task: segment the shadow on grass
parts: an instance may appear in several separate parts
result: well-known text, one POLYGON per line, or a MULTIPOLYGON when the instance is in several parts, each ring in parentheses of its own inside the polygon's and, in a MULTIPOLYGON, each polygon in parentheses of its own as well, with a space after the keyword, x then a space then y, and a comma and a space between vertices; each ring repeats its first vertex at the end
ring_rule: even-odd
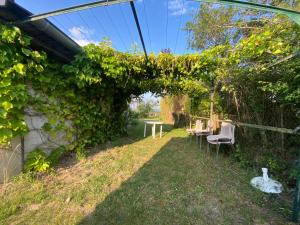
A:
MULTIPOLYGON (((139 119, 139 120, 134 121, 134 123, 128 128, 128 132, 127 134, 120 137, 116 137, 116 138, 110 141, 106 141, 106 142, 97 146, 87 149, 88 155, 88 157, 92 156, 100 152, 101 151, 105 151, 113 147, 120 147, 126 145, 132 144, 150 136, 151 136, 151 130, 149 124, 147 127, 147 135, 148 136, 144 137, 144 120, 139 119)), ((75 152, 70 152, 72 153, 68 154, 64 157, 62 159, 59 164, 54 167, 58 168, 62 168, 69 167, 78 163, 75 152)), ((163 124, 163 136, 164 136, 173 129, 173 125, 171 124, 163 124)), ((159 133, 159 128, 160 127, 156 126, 156 133, 159 133)))
POLYGON ((186 138, 179 138, 173 138, 165 145, 128 180, 124 181, 118 189, 108 195, 105 200, 97 205, 93 213, 84 218, 79 224, 120 224, 124 225, 145 224, 245 224, 287 224, 285 218, 255 203, 257 199, 261 198, 263 195, 252 189, 249 184, 249 174, 233 165, 228 160, 216 159, 205 154, 206 146, 200 151, 198 146, 193 143, 189 143, 186 138))

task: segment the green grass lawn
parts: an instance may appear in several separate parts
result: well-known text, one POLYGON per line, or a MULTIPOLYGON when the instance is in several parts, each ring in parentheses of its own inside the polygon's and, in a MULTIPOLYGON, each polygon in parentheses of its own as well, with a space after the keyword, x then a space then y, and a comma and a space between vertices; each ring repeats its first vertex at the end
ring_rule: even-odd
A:
POLYGON ((214 151, 209 155, 205 153, 206 147, 201 151, 193 139, 191 144, 186 137, 186 132, 181 129, 171 130, 168 126, 162 138, 153 140, 149 133, 148 138, 143 138, 143 124, 139 123, 131 129, 129 136, 108 143, 93 150, 91 154, 86 160, 77 162, 72 158, 67 159, 53 173, 33 179, 28 175, 22 175, 12 182, 5 186, 0 186, 0 224, 99 224, 120 224, 124 225, 161 224, 183 224, 210 224, 214 225, 225 224, 288 224, 288 218, 285 217, 286 209, 279 206, 278 199, 269 197, 251 188, 249 181, 254 174, 241 168, 228 158, 221 155, 217 161, 214 151))

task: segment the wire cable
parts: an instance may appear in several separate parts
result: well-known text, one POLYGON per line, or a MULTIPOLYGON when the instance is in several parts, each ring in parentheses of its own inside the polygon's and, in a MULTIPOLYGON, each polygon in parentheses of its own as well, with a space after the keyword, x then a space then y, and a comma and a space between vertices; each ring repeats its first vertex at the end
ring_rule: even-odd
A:
POLYGON ((175 43, 174 53, 176 53, 177 49, 177 45, 179 36, 179 32, 182 24, 182 20, 183 16, 184 8, 185 1, 183 0, 181 0, 182 5, 180 19, 179 25, 176 36, 175 43))
POLYGON ((82 32, 84 33, 84 37, 86 38, 88 42, 93 43, 94 41, 89 38, 91 30, 92 31, 93 31, 85 20, 82 16, 80 12, 78 10, 78 13, 79 17, 87 28, 89 30, 86 32, 82 32))
MULTIPOLYGON (((60 22, 57 18, 53 17, 51 17, 56 23, 66 31, 68 31, 68 29, 63 25, 64 24, 60 22)), ((65 33, 65 32, 64 31, 64 33, 65 33)))
POLYGON ((121 14, 125 23, 126 27, 127 25, 127 30, 129 34, 130 38, 132 42, 133 45, 134 43, 134 39, 131 31, 129 25, 128 26, 127 20, 121 6, 121 4, 118 4, 119 9, 121 12, 121 14))
POLYGON ((110 21, 112 25, 113 25, 118 36, 123 45, 124 48, 127 49, 128 52, 128 49, 125 44, 125 43, 120 34, 118 29, 117 28, 117 27, 113 21, 110 15, 108 9, 107 11, 107 7, 104 7, 105 9, 106 14, 110 21))
POLYGON ((95 14, 92 9, 89 9, 90 14, 93 16, 96 21, 100 26, 102 30, 103 30, 106 35, 107 33, 107 32, 105 28, 105 27, 101 21, 95 14))
POLYGON ((169 10, 169 0, 167 0, 167 8, 166 6, 167 10, 166 27, 166 32, 165 30, 166 34, 166 50, 168 47, 168 24, 169 10))
POLYGON ((104 25, 103 24, 99 18, 98 20, 98 18, 95 14, 92 9, 88 9, 89 12, 94 18, 97 23, 98 24, 100 25, 100 29, 103 31, 104 35, 104 36, 103 35, 101 40, 98 41, 102 41, 105 39, 102 38, 106 37, 107 37, 109 38, 107 30, 106 30, 104 25))
POLYGON ((151 39, 149 28, 147 14, 145 5, 144 0, 142 2, 144 11, 146 24, 148 35, 150 46, 152 53, 153 51, 151 39))
POLYGON ((92 30, 88 24, 82 16, 80 12, 78 12, 78 14, 80 18, 88 29, 91 31, 92 30))
POLYGON ((70 23, 70 25, 71 23, 73 27, 76 27, 76 25, 69 16, 68 14, 63 14, 67 19, 70 23))

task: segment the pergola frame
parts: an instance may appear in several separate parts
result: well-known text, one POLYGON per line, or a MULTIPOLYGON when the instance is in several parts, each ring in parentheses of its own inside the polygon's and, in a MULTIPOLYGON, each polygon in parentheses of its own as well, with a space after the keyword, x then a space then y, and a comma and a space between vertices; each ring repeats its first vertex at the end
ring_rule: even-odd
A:
MULTIPOLYGON (((44 13, 33 15, 18 21, 14 22, 13 25, 23 24, 25 23, 32 22, 51 17, 60 15, 79 11, 97 7, 106 6, 123 3, 130 2, 130 4, 135 21, 136 25, 142 45, 146 60, 148 60, 148 56, 142 32, 140 26, 137 13, 135 9, 134 0, 100 0, 92 3, 82 4, 70 7, 60 9, 44 13)), ((255 3, 239 1, 237 0, 191 0, 198 2, 206 2, 210 3, 230 5, 240 7, 264 11, 286 15, 299 25, 300 25, 300 12, 288 9, 267 5, 255 3)))

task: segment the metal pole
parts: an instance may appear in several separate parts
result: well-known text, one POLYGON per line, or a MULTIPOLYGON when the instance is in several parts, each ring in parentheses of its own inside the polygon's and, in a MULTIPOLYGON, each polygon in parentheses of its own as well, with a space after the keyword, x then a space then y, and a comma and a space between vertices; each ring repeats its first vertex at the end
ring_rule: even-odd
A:
POLYGON ((135 7, 134 2, 131 0, 130 3, 131 7, 134 17, 138 31, 139 35, 143 48, 146 59, 148 62, 148 57, 144 41, 140 26, 138 18, 135 7))
POLYGON ((243 1, 235 0, 194 0, 192 1, 200 2, 204 2, 218 4, 222 4, 234 6, 239 7, 247 8, 257 10, 270 12, 275 13, 283 14, 289 17, 290 18, 299 25, 300 25, 300 12, 293 10, 288 9, 269 5, 256 3, 243 1))
POLYGON ((299 220, 300 203, 300 153, 299 155, 297 165, 297 180, 295 192, 294 197, 293 209, 292 216, 292 221, 294 222, 298 222, 299 220))
POLYGON ((15 25, 21 24, 25 23, 39 20, 49 18, 47 17, 57 16, 63 14, 79 11, 97 7, 101 6, 105 6, 122 3, 124 2, 133 1, 131 0, 100 0, 102 1, 98 1, 90 3, 78 5, 61 9, 48 12, 30 16, 18 21, 12 23, 15 25))
MULTIPOLYGON (((296 223, 300 222, 299 221, 300 202, 300 150, 298 153, 297 169, 297 181, 294 195, 294 199, 292 215, 292 221, 296 223)), ((295 134, 299 134, 300 132, 300 126, 299 126, 295 128, 294 131, 295 134)))

